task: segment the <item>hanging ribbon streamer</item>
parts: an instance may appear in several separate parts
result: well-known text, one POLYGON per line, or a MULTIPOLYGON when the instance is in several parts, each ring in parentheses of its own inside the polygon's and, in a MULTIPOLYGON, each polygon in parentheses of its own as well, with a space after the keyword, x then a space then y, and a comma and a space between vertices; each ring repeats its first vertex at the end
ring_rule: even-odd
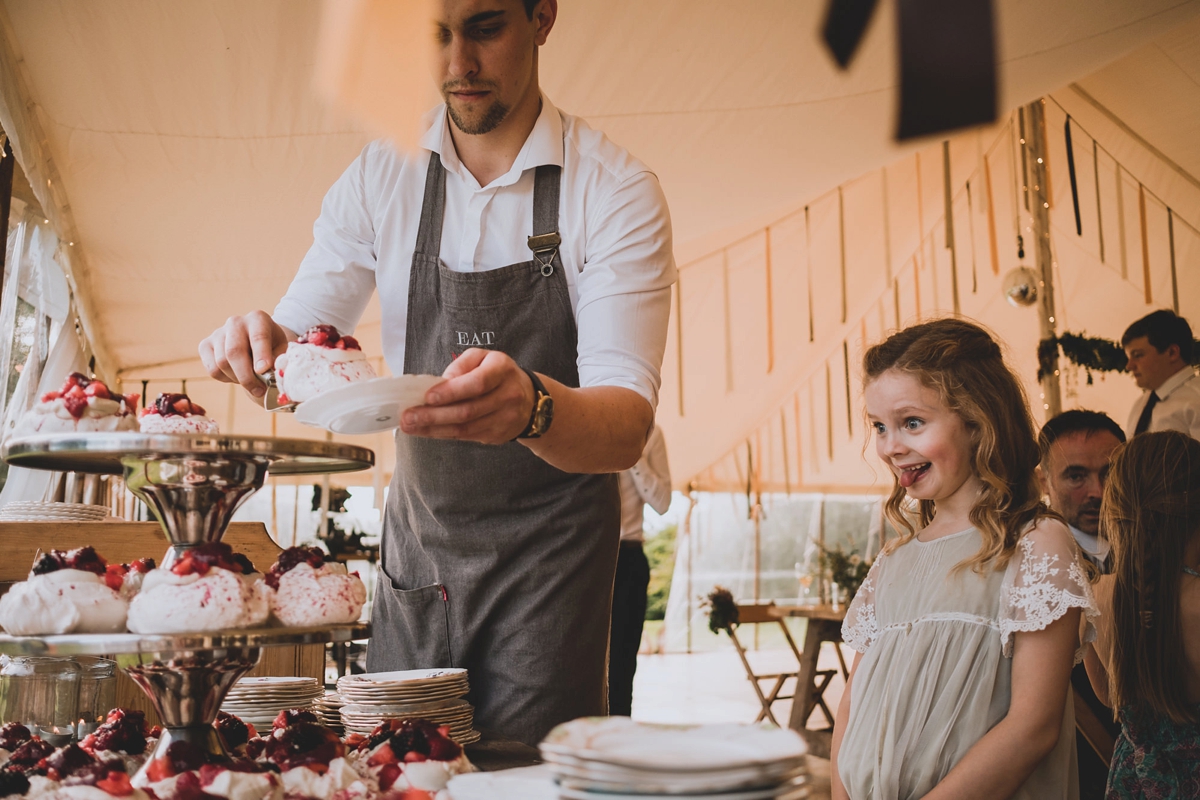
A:
MULTIPOLYGON (((914 290, 916 319, 919 323, 922 318, 921 295, 920 288, 919 269, 917 258, 914 254, 913 261, 913 270, 914 290)), ((918 247, 918 252, 921 250, 918 247)))
POLYGON ((1172 207, 1167 207, 1168 223, 1168 231, 1171 283, 1172 287, 1173 309, 1177 315, 1180 309, 1179 298, 1177 274, 1176 269, 1176 254, 1174 228, 1174 213, 1172 207))
POLYGON ((1024 108, 1023 106, 1018 109, 1019 127, 1019 135, 1021 171, 1021 183, 1024 206, 1026 211, 1030 211, 1030 205, 1028 181, 1028 168, 1026 144, 1026 130, 1024 108))
POLYGON ((895 327, 898 331, 901 327, 900 299, 899 282, 899 277, 893 279, 892 285, 893 289, 894 312, 895 318, 895 327))
POLYGON ((990 167, 988 156, 984 154, 984 172, 989 244, 989 250, 992 272, 997 277, 1000 273, 998 250, 998 241, 995 217, 995 206, 990 167))
POLYGON ((852 402, 850 378, 850 371, 848 347, 848 342, 844 338, 843 346, 844 384, 847 416, 848 436, 852 439, 854 434, 853 427, 853 421, 852 402))
POLYGON ((973 206, 970 180, 965 183, 968 207, 969 239, 971 254, 972 288, 972 294, 976 293, 978 288, 976 255, 975 250, 975 242, 973 218, 973 206))
POLYGON ((754 469, 754 455, 753 448, 748 438, 745 443, 747 451, 747 469, 745 485, 748 518, 753 518, 755 505, 753 499, 754 469))
POLYGON ((1092 141, 1094 181, 1095 188, 1097 219, 1097 227, 1099 250, 1099 255, 1101 263, 1105 263, 1105 252, 1102 217, 1102 207, 1100 191, 1100 183, 1098 165, 1098 157, 1099 147, 1094 138, 1092 141))
POLYGON ((813 380, 810 378, 807 384, 808 396, 809 420, 809 427, 814 435, 810 437, 811 447, 811 457, 814 471, 820 472, 819 446, 816 431, 815 392, 813 386, 813 380))
POLYGON ((953 203, 953 195, 951 181, 950 146, 948 140, 943 140, 943 163, 945 246, 950 253, 952 304, 953 311, 956 315, 961 313, 958 282, 956 248, 954 232, 953 203))
POLYGON ((772 373, 774 365, 773 295, 772 288, 772 265, 771 232, 770 225, 764 229, 766 299, 767 351, 767 372, 772 373))
MULTIPOLYGON (((1067 115, 1064 125, 1065 142, 1072 196, 1075 222, 1078 236, 1082 236, 1082 229, 1078 189, 1071 130, 1071 117, 1067 115)), ((1047 185, 1049 181, 1047 177, 1047 185)))
POLYGON ((885 279, 889 284, 892 280, 892 257, 890 235, 890 214, 888 190, 887 167, 881 169, 882 189, 882 214, 885 273, 885 279))
POLYGON ((722 266, 724 313, 725 355, 726 391, 731 393, 734 389, 733 367, 734 361, 732 336, 730 284, 729 277, 728 250, 722 250, 722 266))
POLYGON ((675 289, 676 303, 677 355, 678 391, 678 404, 680 417, 685 416, 684 393, 684 340, 682 294, 682 273, 677 276, 675 289))
POLYGON ((828 359, 824 362, 825 372, 826 403, 827 421, 826 429, 827 437, 827 451, 829 460, 832 462, 834 458, 834 445, 833 422, 832 397, 831 372, 828 359))
POLYGON ((807 294, 807 303, 809 338, 810 343, 815 341, 813 302, 813 291, 811 249, 810 223, 809 206, 804 206, 805 230, 806 268, 807 294))
POLYGON ((930 280, 933 297, 932 309, 935 314, 940 305, 940 297, 938 281, 938 268, 934 238, 932 231, 928 238, 929 254, 929 258, 928 262, 931 272, 930 280))
POLYGON ((842 187, 838 186, 838 195, 839 233, 840 257, 841 317, 841 322, 846 324, 848 312, 847 279, 845 233, 845 224, 844 205, 842 187))
POLYGON ((786 495, 791 496, 791 487, 790 464, 788 449, 786 423, 786 410, 781 405, 780 411, 781 441, 786 495))
POLYGON ((793 395, 795 430, 795 447, 797 463, 797 483, 799 487, 803 487, 805 482, 804 475, 802 430, 800 408, 799 389, 793 395))
POLYGON ((1147 225, 1147 216, 1144 186, 1139 181, 1138 190, 1139 213, 1144 285, 1144 297, 1146 305, 1151 305, 1153 301, 1152 296, 1151 275, 1149 257, 1149 245, 1147 225))
MULTIPOLYGON (((1051 171, 1049 161, 1049 155, 1048 140, 1046 125, 1046 114, 1044 108, 1039 121, 1043 154, 1043 170, 1045 178, 1045 195, 1047 207, 1052 209, 1054 206, 1054 201, 1051 180, 1051 171)), ((1043 107, 1047 104, 1044 97, 1040 101, 1043 107)))
POLYGON ((916 181, 918 224, 918 244, 917 251, 919 255, 925 238, 925 229, 923 217, 923 195, 920 152, 916 152, 915 157, 916 181))
POLYGON ((1120 257, 1121 269, 1121 277, 1128 280, 1127 245, 1127 238, 1125 226, 1125 219, 1123 195, 1123 182, 1120 163, 1116 161, 1116 192, 1120 257))

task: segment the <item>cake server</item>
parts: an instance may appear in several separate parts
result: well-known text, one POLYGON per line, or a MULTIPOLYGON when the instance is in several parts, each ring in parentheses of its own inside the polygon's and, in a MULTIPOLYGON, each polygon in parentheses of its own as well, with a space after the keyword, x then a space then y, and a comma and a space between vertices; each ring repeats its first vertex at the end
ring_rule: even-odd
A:
POLYGON ((274 369, 258 374, 256 373, 266 386, 266 391, 262 399, 264 408, 270 412, 294 412, 299 403, 279 403, 279 392, 274 369))

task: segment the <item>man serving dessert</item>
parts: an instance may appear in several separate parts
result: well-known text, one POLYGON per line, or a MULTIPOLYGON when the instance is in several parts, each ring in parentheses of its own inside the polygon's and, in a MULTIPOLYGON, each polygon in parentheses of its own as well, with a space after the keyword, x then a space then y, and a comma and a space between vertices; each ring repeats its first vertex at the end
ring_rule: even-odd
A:
POLYGON ((299 273, 272 316, 260 311, 232 318, 199 345, 201 357, 213 378, 239 383, 257 397, 265 391, 259 378, 298 335, 320 324, 351 334, 375 288, 381 295, 383 351, 394 373, 443 375, 421 406, 404 411, 385 517, 380 588, 373 609, 374 634, 367 657, 370 670, 455 666, 468 668, 479 725, 531 744, 563 720, 605 713, 606 652, 621 510, 614 473, 636 463, 653 423, 675 271, 667 206, 656 178, 644 165, 579 119, 558 111, 539 90, 538 53, 555 23, 558 0, 438 0, 436 75, 446 104, 435 109, 418 151, 405 157, 383 142, 370 143, 328 193, 299 273))

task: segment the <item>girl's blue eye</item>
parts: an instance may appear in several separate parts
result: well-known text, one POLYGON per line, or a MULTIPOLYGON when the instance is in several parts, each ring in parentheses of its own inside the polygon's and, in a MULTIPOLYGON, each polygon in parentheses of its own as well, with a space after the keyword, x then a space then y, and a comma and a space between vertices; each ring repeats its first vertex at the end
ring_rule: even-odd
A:
POLYGON ((872 423, 875 433, 879 435, 883 435, 886 431, 884 424, 880 422, 872 423))
POLYGON ((911 417, 906 419, 904 425, 907 430, 915 430, 924 424, 922 419, 911 417))

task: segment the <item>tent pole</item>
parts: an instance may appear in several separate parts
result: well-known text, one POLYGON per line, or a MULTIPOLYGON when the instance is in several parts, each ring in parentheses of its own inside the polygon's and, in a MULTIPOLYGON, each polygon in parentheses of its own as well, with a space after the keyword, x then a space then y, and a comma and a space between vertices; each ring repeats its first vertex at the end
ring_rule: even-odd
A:
MULTIPOLYGON (((1027 128, 1027 141, 1023 151, 1027 156, 1031 179, 1030 195, 1034 237, 1036 242, 1036 263, 1040 274, 1039 313, 1040 338, 1044 340, 1056 337, 1056 319, 1053 274, 1054 266, 1050 238, 1049 201, 1046 166, 1047 144, 1044 133, 1044 100, 1038 99, 1026 107, 1030 123, 1027 128)), ((1061 413, 1062 407, 1058 370, 1058 354, 1056 347, 1053 360, 1041 381, 1041 391, 1044 419, 1049 419, 1061 413)))

